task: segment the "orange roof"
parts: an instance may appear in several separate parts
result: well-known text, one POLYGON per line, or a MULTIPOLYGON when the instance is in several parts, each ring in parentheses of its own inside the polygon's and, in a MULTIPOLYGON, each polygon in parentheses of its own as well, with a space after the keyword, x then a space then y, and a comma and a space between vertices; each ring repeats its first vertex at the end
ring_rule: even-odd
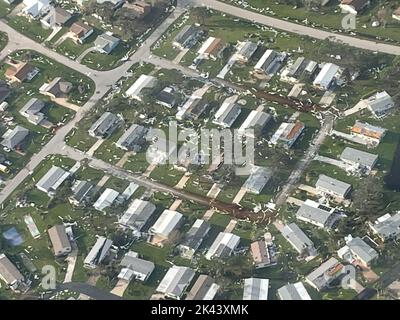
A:
POLYGON ((92 27, 82 22, 78 21, 78 22, 73 23, 71 27, 70 26, 70 30, 73 34, 74 33, 79 37, 83 36, 85 34, 91 30, 92 28, 92 27))
POLYGON ((213 42, 210 45, 205 51, 206 52, 204 53, 213 54, 217 53, 220 48, 221 48, 222 44, 222 39, 218 38, 215 38, 213 42))
POLYGON ((374 127, 360 122, 356 122, 351 129, 351 132, 366 136, 367 137, 375 138, 377 139, 381 139, 383 136, 385 132, 384 130, 378 131, 378 128, 374 130, 374 127))
POLYGON ((338 263, 330 269, 328 270, 327 274, 331 276, 335 275, 338 272, 345 266, 342 265, 344 264, 338 263))
POLYGON ((287 139, 292 139, 303 129, 304 125, 302 122, 298 121, 297 121, 289 133, 288 132, 287 139))
POLYGON ((21 63, 10 65, 7 69, 5 73, 6 77, 10 77, 8 78, 14 77, 20 81, 26 80, 27 75, 35 68, 26 62, 19 62, 21 63))

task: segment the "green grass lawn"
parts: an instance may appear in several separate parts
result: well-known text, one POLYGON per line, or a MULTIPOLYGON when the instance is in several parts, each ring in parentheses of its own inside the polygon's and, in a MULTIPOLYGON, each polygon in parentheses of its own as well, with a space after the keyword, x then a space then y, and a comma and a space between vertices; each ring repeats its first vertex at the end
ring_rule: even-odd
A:
POLYGON ((56 51, 72 59, 76 59, 77 58, 87 49, 93 46, 93 43, 97 36, 102 33, 100 29, 94 29, 94 32, 86 39, 85 40, 83 44, 79 44, 75 43, 72 39, 68 38, 66 39, 60 44, 55 48, 56 51))
MULTIPOLYGON (((250 0, 245 3, 250 4, 255 11, 282 19, 286 19, 301 24, 307 24, 311 26, 323 29, 338 30, 342 30, 341 23, 342 19, 346 14, 342 14, 337 1, 331 1, 329 4, 317 11, 308 10, 303 7, 296 7, 289 4, 278 3, 272 0, 250 0)), ((386 28, 382 26, 375 28, 371 26, 371 18, 376 15, 380 5, 375 2, 372 6, 357 16, 357 21, 355 33, 359 36, 367 38, 373 38, 378 37, 382 40, 400 42, 399 23, 393 19, 389 19, 388 24, 386 28)), ((237 0, 223 0, 225 2, 241 6, 237 0)), ((343 30, 344 34, 347 32, 343 30)), ((248 6, 246 9, 250 9, 248 6)))
MULTIPOLYGON (((78 105, 82 105, 89 100, 89 98, 93 95, 95 88, 94 82, 88 77, 57 62, 34 51, 23 50, 12 53, 12 58, 20 60, 26 60, 39 69, 40 73, 32 80, 23 84, 24 88, 37 94, 39 88, 46 82, 50 81, 57 77, 61 77, 65 80, 71 82, 73 85, 73 89, 68 95, 68 101, 78 105)), ((3 66, 2 71, 4 70, 5 66, 3 66)))
POLYGON ((175 169, 172 165, 158 165, 156 169, 151 173, 150 178, 151 178, 164 184, 171 186, 175 186, 179 181, 182 177, 184 173, 175 169))
POLYGON ((3 1, 1 2, 0 3, 0 18, 5 18, 11 11, 13 7, 13 6, 8 4, 4 1, 3 1))
MULTIPOLYGON (((57 281, 62 282, 65 274, 66 265, 62 260, 55 259, 50 247, 47 232, 48 227, 64 222, 76 222, 77 224, 74 228, 74 234, 77 240, 79 252, 76 268, 73 277, 74 281, 86 281, 88 272, 83 267, 83 260, 95 241, 95 237, 98 233, 107 235, 113 232, 115 227, 116 216, 104 216, 100 219, 91 207, 85 208, 74 208, 64 199, 52 200, 44 193, 34 187, 35 183, 49 170, 52 165, 57 165, 67 170, 71 168, 75 162, 67 158, 52 156, 42 162, 30 177, 29 177, 17 188, 4 208, 0 226, 1 232, 14 225, 24 238, 24 243, 17 247, 10 247, 4 243, 3 250, 12 256, 24 250, 40 272, 41 267, 45 265, 55 265, 57 272, 57 281), (30 214, 42 235, 39 239, 32 239, 23 220, 25 214, 30 214), (29 206, 15 208, 15 201, 16 197, 25 197, 29 206)), ((87 179, 96 182, 101 178, 102 173, 87 167, 81 167, 76 174, 76 179, 87 179)), ((111 178, 108 183, 113 187, 123 189, 126 181, 119 181, 115 178, 111 178)), ((58 192, 65 192, 61 186, 58 192)))
POLYGON ((29 21, 28 19, 22 16, 16 16, 8 19, 8 24, 13 28, 19 32, 34 40, 38 42, 43 42, 51 33, 51 29, 44 29, 41 24, 40 21, 36 20, 29 21))
MULTIPOLYGON (((69 98, 70 101, 79 105, 85 103, 93 93, 94 89, 94 83, 88 78, 48 58, 34 52, 19 51, 12 54, 12 58, 20 60, 29 60, 31 64, 38 68, 40 72, 37 76, 30 81, 25 82, 14 88, 11 94, 7 99, 9 106, 4 115, 13 117, 16 123, 28 129, 31 133, 24 143, 22 155, 15 152, 7 153, 7 158, 13 163, 10 174, 6 178, 11 177, 27 164, 32 155, 38 152, 53 136, 51 130, 40 126, 32 124, 18 112, 30 99, 34 97, 45 101, 46 105, 43 111, 49 121, 55 125, 64 124, 70 121, 76 113, 70 109, 60 106, 50 101, 48 97, 39 93, 39 88, 45 83, 61 75, 64 79, 73 83, 74 87, 69 98), (79 86, 82 93, 77 91, 79 86)), ((5 79, 4 75, 7 65, 3 64, 0 69, 0 79, 5 79)), ((4 124, 4 132, 6 128, 4 124)))
POLYGON ((4 50, 2 49, 7 45, 8 39, 8 38, 7 34, 6 34, 2 32, 0 32, 0 50, 4 50))
POLYGON ((124 128, 120 127, 107 139, 103 142, 101 146, 98 148, 94 154, 95 157, 100 159, 106 162, 111 163, 115 165, 123 156, 125 153, 125 151, 119 148, 115 145, 116 142, 124 132, 124 128))
POLYGON ((83 58, 82 63, 96 70, 100 70, 102 71, 109 70, 113 69, 122 64, 121 59, 128 53, 129 49, 128 44, 121 43, 109 54, 105 54, 97 52, 90 52, 83 58))

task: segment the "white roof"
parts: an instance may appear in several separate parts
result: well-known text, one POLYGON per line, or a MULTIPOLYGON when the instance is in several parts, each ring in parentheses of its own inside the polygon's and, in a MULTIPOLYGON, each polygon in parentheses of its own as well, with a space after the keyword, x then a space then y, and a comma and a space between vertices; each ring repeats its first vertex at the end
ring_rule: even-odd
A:
POLYGON ((140 99, 139 95, 142 89, 148 87, 153 87, 155 83, 157 80, 155 77, 147 75, 141 75, 135 82, 126 92, 125 94, 130 97, 135 98, 140 100, 140 99))
POLYGON ((90 251, 86 257, 84 261, 84 264, 93 265, 97 265, 102 262, 107 255, 108 254, 113 242, 110 240, 102 236, 99 236, 95 244, 90 251))
POLYGON ((271 54, 273 54, 274 51, 269 49, 267 50, 266 50, 262 57, 260 59, 257 63, 254 68, 257 69, 262 69, 264 64, 271 54))
POLYGON ((228 109, 233 107, 234 103, 237 101, 238 97, 238 95, 234 95, 225 99, 221 106, 215 114, 215 117, 216 119, 222 116, 228 109))
POLYGON ((203 44, 198 51, 198 54, 204 54, 206 51, 210 46, 216 39, 215 37, 209 37, 203 44))
POLYGON ((165 209, 161 215, 155 223, 150 229, 149 231, 154 234, 162 235, 163 236, 168 237, 172 231, 174 231, 180 222, 183 216, 182 214, 176 211, 165 209))
POLYGON ((240 106, 235 103, 238 98, 238 95, 234 95, 225 99, 221 106, 215 114, 214 119, 216 120, 212 121, 216 124, 218 124, 226 127, 230 127, 234 122, 238 116, 240 114, 241 110, 240 106))
POLYGON ((253 278, 248 278, 244 280, 244 285, 243 300, 268 300, 269 279, 253 278))
POLYGON ((187 111, 194 103, 196 101, 200 99, 201 98, 195 95, 191 95, 181 107, 178 107, 178 111, 176 114, 176 119, 181 120, 183 120, 185 115, 187 111))
POLYGON ((24 0, 23 2, 25 6, 25 7, 23 10, 24 12, 33 16, 33 17, 37 17, 39 14, 44 8, 49 6, 49 0, 24 0))
POLYGON ((52 166, 52 168, 40 179, 36 185, 39 190, 46 192, 52 191, 56 191, 59 186, 68 178, 70 174, 66 171, 56 166, 52 166))
POLYGON ((298 282, 293 284, 288 284, 278 289, 278 294, 281 300, 312 300, 302 282, 298 282))
POLYGON ((211 258, 216 257, 220 257, 229 256, 232 252, 238 245, 240 241, 240 237, 231 233, 221 232, 219 234, 205 255, 206 259, 210 260, 211 258))
POLYGON ((135 199, 119 220, 118 223, 136 229, 140 231, 154 212, 156 210, 156 206, 150 202, 138 199, 135 199))
POLYGON ((238 130, 239 133, 244 134, 247 128, 248 129, 254 129, 255 126, 259 126, 264 127, 270 120, 272 118, 271 115, 261 111, 252 110, 248 116, 242 124, 238 130))
POLYGON ((100 211, 112 205, 115 200, 119 195, 119 193, 113 189, 107 188, 101 195, 97 200, 93 206, 96 209, 100 211))
POLYGON ((331 63, 325 63, 321 70, 314 81, 313 84, 321 87, 327 89, 340 68, 336 65, 331 63))
POLYGON ((196 272, 190 268, 186 267, 178 266, 172 266, 168 271, 160 283, 156 290, 162 293, 179 298, 183 293, 183 292, 190 283, 193 278, 196 272))
POLYGON ((283 122, 276 131, 273 135, 270 140, 271 143, 275 145, 276 144, 277 144, 279 140, 285 131, 291 123, 283 122))

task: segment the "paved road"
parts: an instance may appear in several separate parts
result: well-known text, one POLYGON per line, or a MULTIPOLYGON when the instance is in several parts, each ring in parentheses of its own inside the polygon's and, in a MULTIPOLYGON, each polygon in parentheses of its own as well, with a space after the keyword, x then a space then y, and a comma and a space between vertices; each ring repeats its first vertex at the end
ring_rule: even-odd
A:
MULTIPOLYGON (((0 60, 5 58, 11 52, 22 49, 29 49, 34 50, 88 76, 95 82, 96 92, 90 99, 76 114, 73 120, 57 131, 57 133, 41 151, 33 156, 27 166, 20 171, 13 179, 6 181, 4 188, 0 193, 0 204, 22 183, 44 158, 63 146, 65 137, 94 105, 108 92, 111 86, 115 83, 136 63, 140 61, 148 61, 164 67, 179 69, 187 74, 189 69, 168 63, 155 57, 151 57, 150 48, 160 37, 176 20, 186 9, 189 1, 192 5, 205 5, 213 9, 276 28, 300 34, 306 34, 314 38, 323 39, 333 36, 342 41, 356 47, 400 55, 400 47, 384 44, 378 44, 374 42, 335 34, 299 25, 252 12, 214 0, 188 0, 181 1, 176 9, 144 42, 140 48, 130 57, 129 61, 110 71, 96 71, 64 56, 22 35, 7 25, 4 21, 0 20, 0 29, 8 35, 9 41, 7 45, 0 54, 0 60)), ((304 158, 299 165, 299 170, 292 174, 290 181, 296 181, 298 173, 309 163, 304 158)), ((287 192, 286 188, 290 188, 290 182, 285 188, 283 194, 287 192)))
POLYGON ((395 55, 400 55, 400 46, 391 45, 389 44, 379 43, 375 41, 359 39, 358 38, 321 30, 278 19, 254 12, 250 11, 228 4, 214 0, 192 0, 191 3, 194 4, 206 6, 212 9, 226 13, 240 18, 245 19, 261 24, 274 28, 297 34, 310 36, 310 37, 323 40, 324 39, 331 38, 357 48, 387 53, 395 55))
POLYGON ((0 204, 2 204, 7 198, 30 174, 39 164, 43 159, 52 154, 58 149, 64 145, 64 140, 67 135, 93 106, 109 91, 111 86, 117 82, 134 64, 140 61, 145 57, 150 56, 150 48, 186 9, 178 7, 147 39, 142 45, 130 58, 126 63, 115 69, 108 71, 95 71, 77 62, 57 53, 17 32, 7 25, 4 21, 0 20, 0 29, 4 32, 8 34, 9 41, 7 45, 0 54, 0 61, 12 52, 17 50, 26 49, 34 50, 67 66, 90 77, 95 83, 96 89, 94 94, 85 105, 80 108, 73 119, 67 124, 58 130, 52 139, 42 148, 40 152, 34 155, 26 166, 12 179, 6 181, 3 188, 0 193, 0 204))
POLYGON ((165 192, 184 199, 191 200, 196 202, 207 206, 210 204, 209 199, 186 192, 181 190, 175 189, 172 187, 159 183, 141 175, 135 174, 91 156, 86 153, 82 152, 71 147, 66 145, 65 144, 62 148, 57 150, 58 153, 76 161, 81 161, 84 159, 89 159, 89 166, 98 170, 100 170, 107 174, 132 182, 145 187, 149 189, 157 190, 161 192, 165 192))
POLYGON ((297 164, 296 168, 292 172, 287 181, 280 192, 277 196, 275 202, 278 207, 284 204, 289 196, 296 187, 304 171, 308 166, 313 159, 315 154, 316 154, 331 130, 333 126, 334 122, 334 116, 330 114, 327 114, 321 127, 321 128, 311 143, 309 147, 306 151, 303 157, 297 164))
MULTIPOLYGON (((122 300, 124 299, 109 292, 94 286, 92 286, 86 283, 76 282, 69 282, 58 285, 56 290, 51 293, 51 297, 57 292, 64 291, 62 290, 67 290, 80 293, 88 296, 96 300, 122 300)), ((45 295, 44 299, 48 299, 50 297, 45 295)))

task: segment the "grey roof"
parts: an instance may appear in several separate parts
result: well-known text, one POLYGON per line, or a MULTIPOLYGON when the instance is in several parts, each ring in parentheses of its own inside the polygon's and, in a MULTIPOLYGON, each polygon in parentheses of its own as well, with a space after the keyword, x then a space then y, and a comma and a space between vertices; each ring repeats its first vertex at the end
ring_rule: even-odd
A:
POLYGON ((44 118, 44 114, 40 112, 45 106, 45 102, 36 98, 32 98, 20 109, 20 113, 24 116, 27 117, 29 121, 35 124, 39 124, 44 118))
POLYGON ((68 248, 70 249, 71 248, 71 244, 66 233, 66 231, 65 226, 61 224, 62 225, 56 225, 48 229, 48 234, 53 246, 53 249, 56 255, 60 252, 62 252, 66 249, 68 248))
POLYGON ((4 101, 10 94, 11 93, 11 89, 6 82, 2 81, 0 81, 0 103, 4 101))
POLYGON ((1 143, 1 145, 2 145, 11 149, 15 148, 22 143, 25 138, 29 135, 29 130, 21 126, 17 125, 14 129, 8 132, 7 132, 3 135, 3 139, 1 143))
POLYGON ((219 109, 215 114, 215 118, 213 122, 213 123, 226 127, 230 127, 234 122, 237 118, 238 116, 241 112, 241 107, 235 102, 237 98, 237 96, 232 96, 227 98, 226 98, 219 109))
POLYGON ((347 183, 341 181, 330 177, 325 175, 320 175, 318 180, 316 183, 316 187, 331 191, 332 192, 337 195, 339 195, 343 197, 350 191, 351 187, 351 185, 347 183))
POLYGON ((48 93, 55 96, 57 98, 64 97, 71 91, 73 87, 72 83, 69 82, 64 80, 60 77, 56 77, 44 88, 43 93, 48 93))
POLYGON ((43 109, 45 105, 44 101, 40 100, 36 98, 32 98, 20 109, 20 113, 35 114, 39 112, 43 109))
POLYGON ((273 50, 266 50, 263 55, 257 63, 255 67, 255 69, 262 69, 267 72, 267 71, 272 63, 273 63, 278 56, 279 55, 278 52, 277 52, 273 50))
POLYGON ((86 181, 77 181, 77 182, 73 187, 72 189, 73 193, 73 199, 79 202, 83 201, 88 195, 93 188, 93 186, 90 182, 86 181))
POLYGON ((177 101, 176 96, 176 92, 174 88, 170 87, 166 87, 157 94, 157 102, 165 105, 173 107, 175 106, 177 101))
POLYGON ((302 282, 298 282, 293 284, 288 284, 280 288, 279 288, 277 292, 280 299, 283 300, 311 300, 311 299, 302 282))
POLYGON ((172 266, 161 281, 159 285, 156 290, 169 296, 174 297, 180 298, 188 285, 189 285, 195 274, 195 271, 190 268, 186 267, 178 266, 172 266))
POLYGON ((99 35, 94 42, 94 45, 99 48, 103 50, 108 53, 120 42, 120 39, 107 33, 102 33, 104 34, 99 35))
POLYGON ((237 53, 247 59, 250 59, 253 54, 254 54, 258 47, 258 44, 250 41, 246 41, 237 53))
POLYGON ((350 147, 346 147, 340 156, 340 159, 346 161, 353 163, 358 163, 359 165, 371 168, 374 166, 378 159, 378 155, 373 154, 356 149, 350 147))
POLYGON ((63 182, 67 176, 68 172, 56 166, 52 166, 52 167, 39 181, 36 185, 36 187, 42 191, 47 192, 57 191, 56 190, 60 184, 60 182, 63 182))
POLYGON ((249 191, 255 193, 260 193, 272 176, 272 170, 266 167, 254 166, 251 171, 251 173, 245 182, 243 186, 245 188, 249 191))
POLYGON ((308 204, 303 203, 300 207, 296 213, 296 217, 301 220, 306 219, 304 220, 308 220, 312 221, 310 223, 323 225, 324 227, 328 226, 328 224, 334 214, 319 207, 315 207, 307 205, 308 204))
POLYGON ((124 134, 120 137, 116 143, 117 146, 123 149, 132 150, 137 150, 145 141, 145 136, 148 130, 144 127, 136 124, 132 124, 132 126, 124 132, 124 134))
POLYGON ((296 250, 297 252, 302 253, 306 250, 307 250, 310 255, 316 253, 313 242, 309 239, 305 233, 294 223, 291 223, 287 225, 281 230, 282 235, 287 239, 296 250))
POLYGON ((0 254, 0 274, 7 284, 10 285, 14 284, 15 282, 19 282, 24 281, 24 277, 11 261, 8 258, 5 254, 0 254))
POLYGON ((200 246, 202 242, 207 234, 210 228, 210 224, 206 221, 205 220, 197 219, 190 229, 189 230, 185 235, 181 244, 183 246, 184 246, 197 250, 200 246))
POLYGON ((198 278, 187 295, 186 300, 204 300, 212 289, 213 286, 215 286, 215 283, 213 278, 207 275, 206 275, 201 274, 198 278))
POLYGON ((387 219, 381 222, 374 224, 371 225, 371 227, 375 233, 377 233, 380 237, 384 239, 384 240, 392 238, 397 238, 400 234, 400 212, 393 215, 387 219))
POLYGON ((107 208, 113 205, 114 201, 118 198, 119 194, 120 193, 110 188, 106 188, 93 205, 93 207, 97 210, 102 211, 107 208))
POLYGON ((141 231, 149 219, 156 210, 156 206, 150 202, 138 199, 135 199, 119 220, 118 223, 136 230, 141 231))
POLYGON ((115 114, 108 112, 106 112, 102 114, 102 115, 91 127, 89 130, 90 135, 94 136, 95 137, 105 137, 106 135, 110 135, 117 127, 120 121, 120 119, 115 114))
POLYGON ((66 10, 60 7, 55 7, 51 6, 49 13, 43 18, 50 26, 61 25, 65 24, 67 21, 71 19, 72 15, 66 10))
POLYGON ((296 59, 296 60, 288 69, 288 76, 295 78, 299 78, 305 70, 309 64, 310 62, 310 60, 308 60, 303 57, 300 57, 296 59))
POLYGON ((153 262, 138 258, 130 251, 124 256, 124 257, 121 261, 120 265, 129 269, 137 273, 144 274, 148 277, 154 271, 155 267, 154 263, 153 262))
POLYGON ((268 298, 269 280, 267 279, 255 278, 248 278, 244 280, 244 285, 243 300, 267 300, 268 298))
POLYGON ((311 284, 318 290, 321 290, 325 288, 335 279, 340 275, 343 267, 336 258, 333 257, 323 263, 306 277, 306 280, 311 284))
POLYGON ((244 133, 246 129, 260 129, 260 130, 264 129, 267 124, 272 120, 272 116, 270 114, 260 111, 252 110, 246 119, 240 127, 238 132, 242 132, 244 133))
POLYGON ((197 36, 202 30, 199 28, 193 25, 185 25, 187 26, 183 27, 181 31, 175 36, 174 41, 185 47, 188 43, 192 41, 193 38, 197 37, 197 36))
POLYGON ((205 258, 209 260, 213 258, 225 258, 231 255, 234 249, 235 250, 238 245, 240 241, 240 237, 231 233, 224 232, 220 232, 207 252, 205 256, 205 258))
POLYGON ((325 89, 328 89, 330 85, 335 78, 340 69, 340 67, 332 63, 324 63, 321 70, 315 79, 313 83, 315 85, 321 87, 325 89))
POLYGON ((394 102, 390 95, 385 91, 381 92, 379 92, 367 99, 367 102, 370 109, 378 116, 390 109, 394 106, 394 102))
POLYGON ((368 264, 370 262, 376 258, 378 257, 378 253, 363 240, 359 237, 355 237, 347 243, 347 245, 352 252, 357 256, 364 262, 368 264))
POLYGON ((86 257, 84 261, 84 264, 91 266, 95 266, 101 263, 105 258, 108 254, 111 247, 113 243, 112 240, 110 240, 106 238, 101 236, 97 240, 95 244, 90 251, 86 257))

